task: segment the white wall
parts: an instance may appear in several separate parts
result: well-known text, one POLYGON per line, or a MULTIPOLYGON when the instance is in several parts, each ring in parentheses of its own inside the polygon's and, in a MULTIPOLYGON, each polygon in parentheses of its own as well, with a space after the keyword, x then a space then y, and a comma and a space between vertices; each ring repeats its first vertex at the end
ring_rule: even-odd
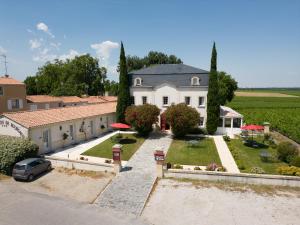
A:
POLYGON ((17 137, 28 137, 28 129, 20 125, 9 119, 5 117, 1 117, 0 120, 0 135, 5 135, 17 137))
POLYGON ((190 106, 194 108, 199 112, 201 117, 204 117, 204 124, 206 123, 206 119, 207 115, 206 111, 207 105, 207 88, 199 87, 176 87, 170 84, 164 83, 154 88, 140 87, 132 87, 130 91, 132 96, 134 96, 135 100, 135 105, 142 105, 142 96, 147 96, 147 103, 156 105, 163 112, 167 107, 163 105, 163 96, 168 96, 169 100, 169 106, 173 103, 176 104, 185 102, 185 96, 189 96, 191 99, 191 104, 190 106), (205 106, 199 107, 198 102, 200 97, 205 97, 205 106))
POLYGON ((69 121, 57 124, 58 123, 41 127, 33 128, 30 131, 29 136, 35 143, 39 145, 40 149, 39 153, 41 154, 76 143, 96 137, 110 129, 110 124, 115 122, 115 113, 111 114, 82 119, 69 121), (50 145, 48 149, 44 146, 42 135, 43 137, 43 131, 48 129, 50 130, 50 145), (73 125, 74 135, 74 140, 71 139, 70 130, 70 125, 73 125), (90 121, 93 121, 93 127, 94 129, 92 133, 91 131, 90 121), (68 138, 65 140, 63 140, 63 135, 64 133, 68 134, 68 138), (83 120, 84 124, 83 128, 84 132, 79 131, 82 125, 83 120), (105 129, 101 129, 101 125, 105 125, 105 129), (102 121, 99 119, 102 118, 102 121))

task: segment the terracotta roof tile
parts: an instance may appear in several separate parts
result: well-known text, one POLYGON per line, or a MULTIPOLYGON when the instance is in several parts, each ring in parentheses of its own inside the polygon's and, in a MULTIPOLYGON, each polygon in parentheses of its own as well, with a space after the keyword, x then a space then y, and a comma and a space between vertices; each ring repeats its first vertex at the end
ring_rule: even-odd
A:
POLYGON ((60 96, 62 97, 58 97, 65 103, 72 103, 83 102, 87 102, 86 100, 77 96, 60 96))
POLYGON ((4 77, 0 77, 0 84, 5 85, 25 85, 25 84, 21 82, 10 77, 8 77, 2 76, 4 77))
POLYGON ((115 96, 91 96, 83 98, 85 100, 90 104, 96 103, 109 102, 113 102, 117 101, 117 97, 115 96))
POLYGON ((116 102, 108 102, 106 103, 97 104, 78 106, 67 107, 61 108, 57 108, 45 110, 29 111, 10 113, 5 113, 2 115, 27 128, 37 127, 40 126, 62 122, 90 117, 95 116, 112 113, 116 112, 116 102))
POLYGON ((53 102, 62 102, 62 100, 58 97, 51 96, 47 95, 27 95, 26 99, 30 102, 35 103, 53 102))

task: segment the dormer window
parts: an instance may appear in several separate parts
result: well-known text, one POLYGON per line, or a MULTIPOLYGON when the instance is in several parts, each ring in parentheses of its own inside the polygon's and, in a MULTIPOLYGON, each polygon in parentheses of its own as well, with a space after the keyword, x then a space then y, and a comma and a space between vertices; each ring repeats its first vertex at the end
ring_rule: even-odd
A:
POLYGON ((140 78, 135 78, 135 80, 134 85, 137 86, 141 86, 142 84, 142 79, 140 78))
POLYGON ((199 80, 200 81, 199 77, 192 77, 191 81, 191 85, 196 86, 196 85, 200 85, 200 84, 199 80))

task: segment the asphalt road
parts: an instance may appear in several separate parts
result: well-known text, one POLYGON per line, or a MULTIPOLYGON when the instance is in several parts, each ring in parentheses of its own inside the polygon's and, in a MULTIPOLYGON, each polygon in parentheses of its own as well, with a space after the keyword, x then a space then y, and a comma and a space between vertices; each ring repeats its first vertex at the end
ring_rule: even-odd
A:
POLYGON ((93 205, 66 200, 42 194, 35 193, 27 191, 19 187, 0 181, 0 225, 80 225, 116 225, 120 224, 125 225, 141 225, 148 224, 138 218, 114 212, 108 209, 103 209, 93 205))

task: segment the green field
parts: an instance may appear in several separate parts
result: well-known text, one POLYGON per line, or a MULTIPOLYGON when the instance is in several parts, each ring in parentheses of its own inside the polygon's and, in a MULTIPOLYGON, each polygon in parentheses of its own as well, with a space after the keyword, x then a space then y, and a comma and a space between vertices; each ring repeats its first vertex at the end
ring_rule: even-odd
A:
POLYGON ((179 139, 174 139, 168 151, 166 158, 166 162, 168 162, 172 164, 189 165, 206 166, 211 163, 216 163, 221 166, 221 164, 217 150, 213 139, 211 138, 201 138, 198 146, 190 147, 188 146, 187 142, 189 139, 187 138, 183 140, 179 139))
POLYGON ((248 124, 254 123, 257 124, 261 124, 264 122, 270 122, 272 128, 289 137, 299 143, 300 143, 300 98, 293 98, 267 97, 235 97, 233 101, 226 105, 232 108, 244 115, 244 121, 248 124))
MULTIPOLYGON (((122 134, 123 139, 119 143, 123 146, 122 149, 121 160, 123 160, 128 161, 131 157, 143 143, 145 139, 141 137, 137 137, 136 135, 132 134, 122 134)), ((88 150, 81 155, 84 155, 98 157, 111 159, 112 157, 112 146, 116 144, 113 140, 113 137, 112 137, 88 150)))
POLYGON ((241 89, 238 89, 238 91, 251 92, 256 92, 273 93, 278 93, 291 95, 300 96, 300 88, 245 88, 241 89))

